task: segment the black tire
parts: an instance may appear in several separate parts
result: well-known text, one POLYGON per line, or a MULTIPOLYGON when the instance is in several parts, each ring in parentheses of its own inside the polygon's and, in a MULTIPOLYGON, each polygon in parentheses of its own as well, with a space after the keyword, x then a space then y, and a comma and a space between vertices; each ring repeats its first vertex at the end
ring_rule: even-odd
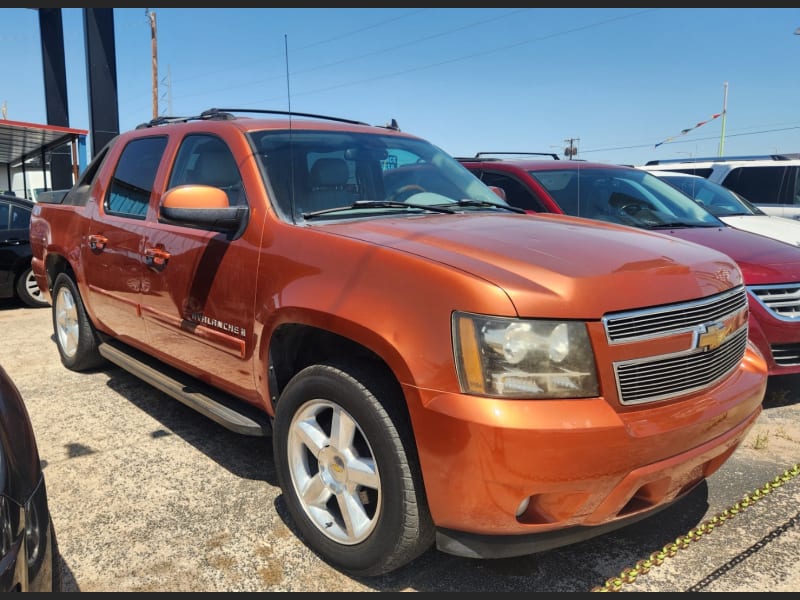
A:
POLYGON ((39 288, 31 267, 29 265, 20 275, 17 280, 15 290, 18 298, 26 305, 33 308, 39 308, 49 306, 49 302, 45 298, 39 288))
POLYGON ((72 278, 66 273, 60 273, 55 280, 52 292, 52 315, 54 334, 55 339, 62 363, 69 369, 75 371, 83 371, 95 368, 103 364, 105 360, 98 352, 98 336, 88 316, 76 285, 72 278))
POLYGON ((273 447, 277 476, 287 508, 304 542, 325 561, 339 570, 354 576, 376 576, 392 571, 410 562, 432 546, 435 532, 426 501, 415 448, 399 387, 386 375, 378 375, 366 370, 321 363, 305 368, 289 382, 277 403, 273 435, 273 447), (339 510, 344 499, 349 500, 348 511, 339 510), (331 431, 334 422, 340 434, 331 431))

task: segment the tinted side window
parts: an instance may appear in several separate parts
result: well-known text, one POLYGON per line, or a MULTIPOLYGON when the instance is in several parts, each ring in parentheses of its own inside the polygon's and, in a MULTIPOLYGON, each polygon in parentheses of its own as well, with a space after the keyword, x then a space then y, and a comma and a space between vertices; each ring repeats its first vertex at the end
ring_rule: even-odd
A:
POLYGON ((670 169, 668 170, 679 172, 696 175, 702 177, 707 178, 711 175, 713 168, 681 168, 679 169, 670 169))
POLYGON ((144 219, 147 211, 156 173, 167 143, 167 137, 161 137, 142 138, 131 141, 123 150, 116 168, 105 202, 105 208, 109 213, 137 218, 144 219))
POLYGON ((182 142, 175 162, 175 166, 169 180, 168 189, 180 185, 198 184, 211 186, 219 188, 226 192, 231 206, 243 206, 247 204, 241 176, 234 157, 226 143, 216 136, 204 135, 188 135, 182 142))
POLYGON ((499 187, 504 190, 506 197, 506 202, 511 205, 520 208, 531 211, 540 212, 549 212, 526 186, 514 178, 505 174, 485 171, 481 171, 480 178, 486 185, 499 187))
POLYGON ((724 186, 738 193, 754 204, 782 204, 781 191, 788 170, 786 166, 753 166, 733 168, 723 181, 724 186))
POLYGON ((11 205, 10 224, 10 229, 27 229, 30 227, 31 211, 19 206, 11 205))
POLYGON ((6 231, 15 230, 25 230, 29 229, 31 215, 31 211, 26 208, 18 206, 16 204, 5 202, 0 202, 0 230, 6 231))
POLYGON ((5 202, 0 202, 0 230, 8 230, 9 228, 10 205, 5 202))
POLYGON ((789 203, 796 205, 800 205, 800 167, 789 167, 788 171, 791 175, 788 184, 790 198, 789 203))

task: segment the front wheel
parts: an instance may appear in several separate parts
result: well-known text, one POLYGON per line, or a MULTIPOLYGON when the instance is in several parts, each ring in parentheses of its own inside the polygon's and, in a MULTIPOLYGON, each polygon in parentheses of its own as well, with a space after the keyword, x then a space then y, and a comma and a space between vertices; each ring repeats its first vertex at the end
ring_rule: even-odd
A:
POLYGON ((60 273, 56 278, 53 286, 52 295, 53 300, 52 309, 53 325, 56 343, 62 362, 69 370, 82 371, 100 366, 104 361, 98 350, 98 336, 87 314, 75 282, 67 273, 60 273))
POLYGON ((287 507, 304 541, 324 560, 338 569, 356 576, 380 575, 401 567, 419 556, 433 544, 434 529, 425 498, 415 447, 399 388, 386 375, 378 376, 367 370, 321 363, 302 370, 288 383, 277 404, 273 435, 274 455, 277 474, 287 507))

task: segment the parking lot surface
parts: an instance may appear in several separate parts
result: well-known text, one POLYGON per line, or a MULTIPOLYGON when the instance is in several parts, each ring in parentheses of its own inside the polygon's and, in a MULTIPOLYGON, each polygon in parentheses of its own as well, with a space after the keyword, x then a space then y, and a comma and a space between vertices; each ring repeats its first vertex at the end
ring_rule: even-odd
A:
POLYGON ((451 556, 432 549, 407 567, 381 577, 356 580, 328 566, 305 547, 292 531, 275 477, 269 440, 236 435, 114 366, 81 375, 63 368, 53 339, 50 308, 29 308, 9 300, 0 304, 0 361, 18 386, 30 412, 42 459, 63 563, 65 591, 479 591, 798 591, 800 585, 800 428, 800 376, 770 380, 762 414, 747 439, 722 468, 686 498, 653 517, 610 534, 562 548, 519 558, 480 561, 451 556))

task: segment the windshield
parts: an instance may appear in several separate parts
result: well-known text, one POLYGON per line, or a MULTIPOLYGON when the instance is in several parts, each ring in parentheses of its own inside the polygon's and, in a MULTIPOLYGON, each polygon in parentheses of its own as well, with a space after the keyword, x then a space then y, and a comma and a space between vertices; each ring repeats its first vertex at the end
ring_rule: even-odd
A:
POLYGON ((281 214, 293 221, 338 219, 389 214, 419 214, 423 212, 447 213, 481 210, 508 210, 507 204, 461 164, 439 148, 424 140, 402 136, 340 131, 269 130, 251 133, 250 138, 258 158, 274 204, 281 214))
POLYGON ((687 227, 697 227, 724 226, 722 222, 679 190, 653 175, 640 169, 623 167, 598 168, 594 167, 583 167, 576 161, 574 167, 555 169, 529 171, 530 175, 541 184, 565 213, 576 216, 613 222, 648 229, 687 227))
POLYGON ((693 199, 711 213, 719 217, 739 215, 766 215, 763 211, 752 204, 740 195, 719 184, 710 181, 704 178, 693 176, 667 175, 662 177, 664 181, 671 184, 693 199))

